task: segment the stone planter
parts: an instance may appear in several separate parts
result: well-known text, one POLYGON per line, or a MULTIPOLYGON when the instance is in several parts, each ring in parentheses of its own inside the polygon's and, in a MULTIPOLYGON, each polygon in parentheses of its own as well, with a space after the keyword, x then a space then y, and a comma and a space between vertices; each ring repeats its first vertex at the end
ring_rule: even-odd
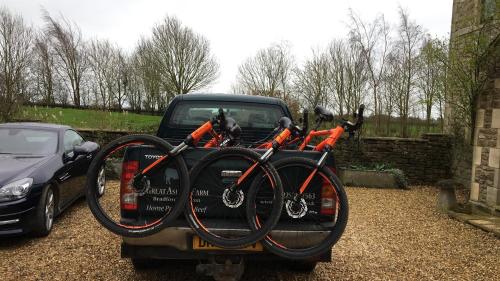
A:
POLYGON ((365 187, 372 188, 400 188, 400 184, 398 182, 397 176, 390 172, 384 171, 372 171, 354 170, 346 169, 344 170, 340 170, 339 173, 340 178, 345 186, 365 187))

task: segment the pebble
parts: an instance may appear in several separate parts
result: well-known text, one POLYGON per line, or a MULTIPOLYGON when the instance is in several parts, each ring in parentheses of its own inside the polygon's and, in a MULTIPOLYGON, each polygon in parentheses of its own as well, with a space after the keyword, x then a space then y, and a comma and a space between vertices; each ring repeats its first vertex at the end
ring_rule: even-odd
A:
MULTIPOLYGON (((500 273, 500 240, 488 233, 457 221, 435 210, 437 188, 418 186, 407 190, 347 188, 350 210, 348 226, 342 238, 334 248, 332 262, 319 264, 313 273, 306 274, 294 272, 284 263, 248 264, 243 280, 389 280, 498 280, 500 273)), ((0 240, 0 277, 1 281, 21 280, 211 280, 211 278, 195 274, 195 262, 167 262, 158 268, 144 271, 134 271, 131 262, 120 258, 120 238, 108 232, 96 222, 84 201, 80 200, 58 218, 52 234, 44 238, 9 238, 0 240)))

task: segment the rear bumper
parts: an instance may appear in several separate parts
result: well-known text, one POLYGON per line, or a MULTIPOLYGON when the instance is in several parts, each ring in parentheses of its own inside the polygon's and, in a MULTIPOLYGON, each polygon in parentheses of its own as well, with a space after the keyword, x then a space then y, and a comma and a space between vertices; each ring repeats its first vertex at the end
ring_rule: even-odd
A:
MULTIPOLYGON (((245 260, 252 261, 287 260, 268 252, 244 252, 232 250, 230 251, 196 251, 192 250, 182 251, 172 247, 164 246, 146 246, 130 245, 122 241, 121 248, 121 254, 122 258, 149 259, 183 260, 197 260, 201 261, 210 260, 210 258, 215 257, 222 259, 229 259, 237 257, 239 258, 243 257, 245 260)), ((330 262, 332 253, 330 249, 329 251, 318 257, 310 260, 312 261, 325 262, 330 262)))
MULTIPOLYGON (((188 227, 169 227, 153 235, 143 238, 134 238, 122 237, 121 254, 124 258, 178 259, 197 260, 204 260, 215 256, 219 257, 224 256, 230 257, 241 256, 248 260, 283 260, 283 258, 277 256, 265 250, 261 252, 234 250, 194 250, 192 244, 194 233, 192 229, 188 227)), ((301 245, 300 241, 294 241, 293 239, 298 233, 295 231, 273 231, 272 234, 275 238, 280 236, 288 241, 287 243, 295 242, 301 245)), ((303 241, 310 241, 321 237, 322 233, 315 231, 308 231, 307 233, 303 232, 300 233, 303 241)), ((313 260, 322 262, 331 262, 331 250, 313 260)), ((226 232, 228 230, 220 230, 226 232)))

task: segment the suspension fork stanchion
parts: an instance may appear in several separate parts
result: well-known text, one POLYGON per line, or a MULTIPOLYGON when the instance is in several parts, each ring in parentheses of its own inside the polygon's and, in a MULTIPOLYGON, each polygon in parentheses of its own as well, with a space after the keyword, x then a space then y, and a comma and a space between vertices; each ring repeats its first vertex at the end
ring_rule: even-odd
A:
POLYGON ((294 200, 299 200, 302 196, 302 195, 307 188, 310 182, 315 175, 316 175, 317 171, 325 165, 327 157, 329 154, 331 150, 331 146, 327 144, 324 148, 323 151, 324 151, 322 155, 316 164, 316 167, 306 179, 302 184, 299 190, 299 193, 295 195, 294 200))
POLYGON ((330 136, 326 139, 316 146, 315 151, 324 151, 324 153, 318 162, 317 166, 304 182, 300 188, 299 194, 301 195, 305 190, 312 179, 317 172, 319 168, 320 168, 325 164, 327 156, 345 130, 342 126, 337 126, 334 130, 329 130, 330 136))
POLYGON ((256 162, 249 168, 240 176, 235 184, 231 185, 230 189, 231 191, 235 191, 237 187, 238 186, 253 172, 258 165, 266 163, 269 159, 274 153, 276 149, 274 147, 270 148, 260 157, 258 162, 256 162))
POLYGON ((238 178, 237 182, 230 187, 231 191, 233 191, 254 171, 257 166, 265 163, 269 161, 269 160, 276 150, 280 149, 279 148, 286 140, 292 133, 290 129, 289 128, 285 128, 280 134, 276 136, 274 140, 272 142, 272 146, 260 157, 258 162, 256 162, 248 169, 238 178))

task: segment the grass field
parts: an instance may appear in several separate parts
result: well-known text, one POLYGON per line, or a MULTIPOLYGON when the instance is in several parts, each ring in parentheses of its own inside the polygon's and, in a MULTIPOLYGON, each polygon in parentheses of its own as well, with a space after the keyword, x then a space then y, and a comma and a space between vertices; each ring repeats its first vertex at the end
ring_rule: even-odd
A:
MULTIPOLYGON (((381 124, 381 128, 379 132, 376 131, 376 121, 373 115, 365 118, 362 129, 362 136, 369 137, 401 137, 400 121, 396 118, 391 118, 389 126, 387 126, 387 119, 382 119, 381 124)), ((408 120, 408 133, 407 137, 412 138, 420 138, 422 134, 429 133, 442 133, 441 127, 438 121, 432 120, 429 128, 427 128, 425 120, 412 118, 408 120)), ((333 122, 321 124, 323 125, 319 129, 329 129, 337 125, 340 121, 340 117, 336 116, 333 122)), ((310 121, 310 128, 314 127, 310 121)))
MULTIPOLYGON (((400 125, 399 120, 394 120, 390 122, 389 129, 387 129, 387 124, 382 122, 381 131, 377 133, 375 120, 369 118, 363 125, 363 136, 373 136, 396 137, 401 137, 400 125)), ((432 122, 428 130, 424 120, 415 121, 417 120, 410 120, 408 124, 408 137, 413 138, 417 138, 426 133, 441 133, 442 131, 440 126, 436 121, 432 122)))
POLYGON ((156 116, 137 114, 125 112, 125 113, 94 110, 85 109, 85 110, 80 109, 60 108, 56 107, 54 108, 31 106, 23 106, 16 118, 25 121, 31 120, 36 121, 69 125, 75 128, 98 129, 119 130, 123 130, 147 132, 156 132, 162 117, 156 116))
MULTIPOLYGON (((51 108, 38 106, 24 106, 15 118, 25 121, 30 120, 69 125, 75 128, 119 130, 124 130, 142 132, 156 132, 162 117, 157 116, 128 113, 113 112, 96 110, 84 109, 58 108, 60 107, 51 108)), ((399 120, 392 117, 388 132, 387 127, 386 120, 382 120, 382 131, 377 133, 375 130, 375 121, 373 117, 367 117, 363 126, 363 136, 384 136, 399 137, 400 133, 399 120)), ((419 119, 410 119, 408 126, 408 137, 420 137, 424 132, 437 133, 441 132, 438 122, 433 121, 428 131, 424 121, 419 119)), ((323 129, 326 129, 336 125, 339 118, 334 122, 322 125, 323 129)))

